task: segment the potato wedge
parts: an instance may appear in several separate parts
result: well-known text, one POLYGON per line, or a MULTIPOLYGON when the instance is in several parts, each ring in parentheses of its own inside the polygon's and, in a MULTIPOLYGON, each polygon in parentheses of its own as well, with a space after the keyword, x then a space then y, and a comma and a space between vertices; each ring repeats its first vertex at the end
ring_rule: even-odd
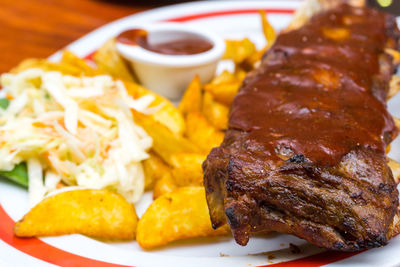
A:
POLYGON ((151 107, 159 107, 159 109, 154 113, 150 115, 154 120, 164 125, 174 133, 180 135, 182 135, 185 129, 185 124, 184 119, 180 111, 174 105, 174 104, 167 99, 139 85, 135 83, 124 82, 129 94, 136 98, 150 94, 156 98, 150 106, 151 107))
POLYGON ((400 163, 390 158, 388 158, 388 165, 392 171, 393 177, 396 183, 399 183, 400 181, 400 163))
POLYGON ((149 190, 153 188, 156 181, 162 178, 162 176, 166 173, 170 171, 170 169, 160 157, 153 152, 150 152, 150 157, 142 162, 145 176, 145 190, 149 190))
POLYGON ((276 34, 275 30, 270 23, 267 18, 266 14, 264 10, 260 10, 260 13, 259 11, 261 18, 262 28, 264 36, 267 42, 267 44, 266 49, 267 49, 272 46, 272 45, 275 41, 277 35, 276 34))
MULTIPOLYGON (((243 81, 245 78, 248 72, 245 71, 245 70, 238 68, 236 68, 235 71, 234 75, 235 75, 236 80, 240 82, 244 82, 243 81)), ((261 59, 261 56, 260 57, 261 59)))
POLYGON ((80 58, 69 50, 64 50, 63 53, 60 63, 63 64, 67 64, 75 67, 81 70, 83 75, 88 76, 94 76, 98 75, 103 74, 103 73, 95 69, 88 64, 84 59, 80 58))
POLYGON ((196 112, 192 113, 189 113, 186 118, 187 122, 186 121, 187 126, 186 135, 190 141, 194 143, 205 153, 210 153, 211 149, 220 145, 223 140, 224 136, 223 132, 218 130, 207 120, 203 114, 196 112))
POLYGON ((225 70, 219 74, 220 75, 215 76, 209 84, 206 85, 213 84, 219 84, 232 82, 237 80, 237 77, 235 77, 235 74, 230 72, 226 70, 225 70))
POLYGON ((110 75, 117 79, 120 79, 124 81, 133 82, 135 81, 133 74, 130 69, 127 63, 117 51, 116 48, 116 42, 114 38, 113 38, 104 43, 97 51, 94 55, 93 58, 98 67, 99 71, 110 75))
POLYGON ((185 138, 179 135, 175 134, 162 124, 156 121, 150 116, 137 112, 133 110, 134 119, 153 139, 153 150, 166 162, 170 164, 171 160, 171 155, 176 153, 185 152, 198 152, 199 148, 195 145, 185 138))
MULTIPOLYGON (((394 123, 398 130, 400 130, 400 118, 398 118, 394 116, 392 116, 392 117, 394 121, 394 123)), ((389 149, 387 147, 387 151, 391 151, 390 150, 390 144, 388 145, 389 149)), ((385 152, 387 153, 389 152, 385 152)))
POLYGON ((169 172, 165 172, 161 178, 155 182, 154 188, 153 191, 153 199, 156 199, 161 196, 165 194, 173 192, 178 186, 177 187, 176 183, 171 174, 171 171, 167 171, 169 172))
POLYGON ((30 68, 40 68, 42 67, 38 66, 43 60, 38 59, 34 58, 29 58, 20 62, 17 66, 13 67, 10 71, 10 73, 16 74, 30 68))
POLYGON ((167 244, 172 241, 189 238, 215 236, 224 235, 228 235, 226 228, 222 227, 216 230, 212 228, 207 205, 205 195, 205 191, 204 187, 183 187, 157 198, 149 207, 139 221, 137 231, 137 240, 140 246, 146 249, 150 249, 167 244))
POLYGON ((202 112, 210 123, 216 128, 220 130, 223 130, 227 129, 228 123, 229 108, 226 106, 222 104, 215 101, 213 97, 209 92, 205 92, 203 95, 203 99, 202 112))
POLYGON ((241 84, 241 81, 231 81, 233 82, 228 82, 217 84, 208 84, 204 87, 205 91, 211 93, 216 100, 228 106, 232 104, 233 99, 237 93, 241 84))
POLYGON ((249 38, 245 38, 241 40, 227 40, 225 41, 226 45, 226 50, 223 59, 229 59, 233 60, 236 64, 243 62, 246 58, 248 58, 253 55, 256 51, 256 49, 255 44, 248 39, 249 38))
POLYGON ((268 20, 265 11, 260 10, 260 14, 261 20, 264 37, 267 43, 265 47, 260 50, 255 51, 252 53, 244 57, 242 61, 238 62, 236 62, 236 70, 240 69, 245 71, 246 73, 254 69, 260 62, 262 58, 262 57, 268 49, 272 46, 275 41, 277 35, 274 29, 268 20))
POLYGON ((179 187, 188 186, 203 186, 203 177, 202 162, 206 159, 206 155, 195 153, 179 153, 172 155, 171 161, 173 169, 172 170, 172 175, 176 183, 179 187))
POLYGON ((15 235, 21 237, 46 236, 54 236, 77 233, 100 238, 113 239, 134 239, 135 237, 137 222, 137 218, 134 206, 126 201, 121 195, 105 190, 75 190, 61 193, 44 199, 27 213, 22 219, 15 224, 14 231, 15 235))
POLYGON ((394 63, 395 64, 399 64, 400 62, 400 52, 394 49, 387 48, 386 47, 385 52, 388 54, 392 56, 394 63))
POLYGON ((84 71, 78 67, 69 64, 61 63, 50 62, 50 61, 43 59, 37 59, 31 58, 33 59, 27 59, 23 61, 17 66, 10 71, 10 73, 18 73, 30 68, 38 68, 42 69, 46 71, 58 71, 66 75, 79 76, 84 75, 84 71))
POLYGON ((196 75, 194 79, 191 82, 185 92, 179 104, 179 111, 184 115, 190 112, 198 112, 201 110, 202 98, 202 85, 200 81, 200 79, 198 75, 196 75))
POLYGON ((387 99, 389 99, 395 96, 400 90, 400 76, 398 75, 393 75, 391 80, 390 83, 389 91, 387 97, 387 99))
POLYGON ((234 74, 226 70, 217 76, 209 83, 204 86, 204 90, 212 94, 215 99, 220 102, 226 105, 231 105, 233 98, 237 93, 242 81, 247 73, 241 69, 236 66, 234 74))
POLYGON ((151 115, 154 119, 156 121, 164 125, 165 126, 174 133, 178 135, 182 135, 185 130, 185 122, 183 117, 181 114, 173 104, 169 105, 170 104, 160 104, 163 106, 159 110, 152 114, 151 115))

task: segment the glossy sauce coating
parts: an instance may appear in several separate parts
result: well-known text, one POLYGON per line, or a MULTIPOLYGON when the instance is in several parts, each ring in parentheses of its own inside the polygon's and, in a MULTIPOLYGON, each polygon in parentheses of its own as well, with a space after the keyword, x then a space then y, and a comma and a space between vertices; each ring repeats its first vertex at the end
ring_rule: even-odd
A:
POLYGON ((188 37, 184 39, 180 39, 171 41, 152 44, 148 42, 148 34, 146 30, 140 29, 131 29, 123 32, 117 36, 117 40, 122 43, 130 45, 138 45, 147 50, 157 53, 168 55, 192 55, 201 53, 205 52, 209 50, 213 47, 212 43, 205 39, 200 37, 188 37))
POLYGON ((336 165, 344 155, 360 147, 366 147, 384 154, 386 145, 398 134, 392 118, 386 109, 386 97, 388 90, 388 85, 394 70, 390 65, 386 67, 384 51, 386 36, 386 16, 371 9, 354 8, 344 4, 338 9, 315 16, 304 26, 297 30, 281 34, 264 59, 261 67, 252 75, 246 79, 231 108, 229 127, 248 132, 248 149, 264 155, 266 159, 275 162, 299 155, 309 161, 324 165, 336 165))

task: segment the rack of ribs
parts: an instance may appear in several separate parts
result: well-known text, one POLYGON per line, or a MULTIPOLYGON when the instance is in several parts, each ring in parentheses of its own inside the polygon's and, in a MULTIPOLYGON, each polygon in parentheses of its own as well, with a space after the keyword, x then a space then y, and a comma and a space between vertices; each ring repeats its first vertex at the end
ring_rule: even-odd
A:
POLYGON ((387 161, 386 148, 398 133, 392 117, 387 111, 386 102, 390 81, 397 67, 392 57, 384 51, 388 48, 398 50, 399 31, 393 16, 367 7, 356 7, 343 3, 333 8, 316 13, 301 27, 280 34, 271 49, 266 52, 259 67, 247 76, 231 107, 229 125, 223 143, 211 151, 203 165, 207 201, 213 226, 217 228, 228 223, 238 244, 246 245, 251 234, 274 231, 296 235, 318 246, 334 250, 353 251, 382 246, 392 237, 398 204, 398 191, 387 161))

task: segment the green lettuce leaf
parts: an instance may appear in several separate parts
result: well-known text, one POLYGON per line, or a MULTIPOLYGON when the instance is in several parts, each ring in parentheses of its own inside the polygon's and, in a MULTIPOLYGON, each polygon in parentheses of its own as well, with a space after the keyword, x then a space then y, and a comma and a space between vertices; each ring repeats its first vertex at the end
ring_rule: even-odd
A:
POLYGON ((26 188, 28 188, 28 178, 27 167, 25 163, 21 163, 17 165, 16 165, 13 170, 9 171, 0 171, 0 177, 10 180, 26 188))
POLYGON ((5 98, 0 98, 0 108, 5 109, 7 108, 9 104, 9 100, 5 98))
MULTIPOLYGON (((28 179, 27 168, 25 163, 21 163, 21 164, 15 166, 13 170, 9 171, 0 171, 0 177, 2 177, 12 181, 26 188, 28 188, 28 179)), ((0 108, 5 109, 7 108, 9 104, 9 100, 5 98, 0 98, 0 108)))

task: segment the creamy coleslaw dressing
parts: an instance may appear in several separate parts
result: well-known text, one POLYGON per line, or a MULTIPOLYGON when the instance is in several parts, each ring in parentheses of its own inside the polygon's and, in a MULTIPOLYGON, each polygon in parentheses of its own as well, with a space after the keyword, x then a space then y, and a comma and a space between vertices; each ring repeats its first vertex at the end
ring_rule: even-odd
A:
POLYGON ((156 110, 148 107, 155 99, 150 94, 134 100, 128 93, 122 81, 114 81, 110 76, 104 75, 93 77, 74 77, 55 72, 49 72, 39 69, 29 69, 17 74, 6 73, 1 76, 1 84, 4 92, 10 100, 8 108, 4 110, 0 108, 0 170, 12 170, 17 163, 26 162, 28 167, 30 204, 34 205, 49 193, 54 192, 62 185, 73 186, 78 188, 107 189, 120 193, 130 202, 136 202, 144 191, 144 176, 141 161, 148 157, 147 150, 152 146, 152 140, 142 128, 135 124, 131 109, 148 114, 156 110))

